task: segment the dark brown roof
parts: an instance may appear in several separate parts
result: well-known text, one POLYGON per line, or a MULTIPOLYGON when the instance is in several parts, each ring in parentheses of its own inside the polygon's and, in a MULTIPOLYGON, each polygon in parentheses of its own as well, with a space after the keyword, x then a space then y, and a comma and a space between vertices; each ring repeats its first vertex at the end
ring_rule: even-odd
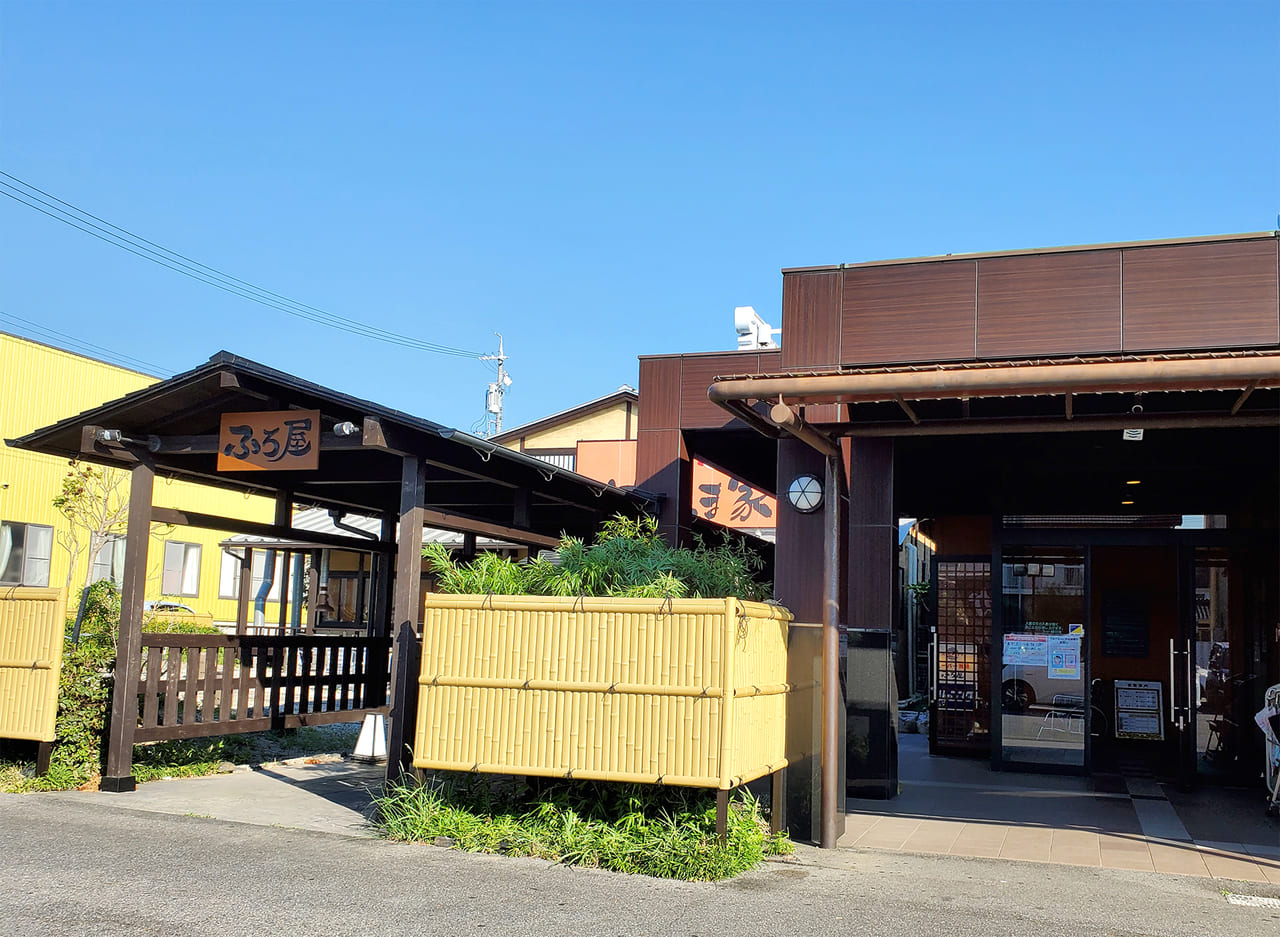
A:
POLYGON ((427 508, 485 523, 514 526, 540 533, 589 535, 602 519, 618 511, 634 515, 646 502, 647 496, 603 484, 444 425, 332 390, 224 351, 203 365, 8 442, 16 447, 107 464, 126 465, 128 461, 100 446, 89 452, 81 451, 85 426, 119 429, 127 437, 160 437, 166 444, 152 456, 159 476, 267 495, 290 491, 294 503, 375 514, 398 512, 403 452, 421 456, 427 463, 427 508), (363 428, 368 418, 381 430, 384 439, 328 437, 322 447, 319 470, 307 472, 218 472, 215 447, 203 442, 183 447, 181 437, 215 438, 223 411, 318 409, 325 434, 344 421, 363 428), (527 527, 521 522, 526 498, 528 504, 527 527))

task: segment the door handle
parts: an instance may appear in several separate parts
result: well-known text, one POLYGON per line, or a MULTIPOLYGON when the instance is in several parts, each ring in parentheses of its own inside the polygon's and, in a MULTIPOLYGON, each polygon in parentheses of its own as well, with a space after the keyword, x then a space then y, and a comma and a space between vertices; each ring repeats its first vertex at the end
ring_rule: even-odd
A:
POLYGON ((1169 703, 1169 722, 1172 723, 1176 722, 1175 688, 1175 639, 1169 638, 1169 683, 1168 687, 1169 703))
POLYGON ((937 670, 938 656, 936 633, 934 639, 930 644, 929 652, 930 670, 929 695, 929 703, 932 704, 936 703, 937 697, 937 687, 938 677, 937 670))
POLYGON ((1186 719, 1190 723, 1194 704, 1196 697, 1195 693, 1196 687, 1191 639, 1186 640, 1186 668, 1187 680, 1186 684, 1187 692, 1185 709, 1186 719))

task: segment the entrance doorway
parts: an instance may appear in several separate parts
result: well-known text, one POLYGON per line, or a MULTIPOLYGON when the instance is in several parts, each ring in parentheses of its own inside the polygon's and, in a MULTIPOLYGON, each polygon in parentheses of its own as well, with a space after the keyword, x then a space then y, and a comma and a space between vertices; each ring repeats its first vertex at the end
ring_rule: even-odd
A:
POLYGON ((1088 765, 1090 720, 1088 658, 1088 620, 1085 550, 1075 549, 1017 548, 1004 551, 999 588, 1000 669, 999 704, 999 751, 992 754, 1001 766, 1084 770, 1088 765))
POLYGON ((1188 786, 1198 783, 1253 785, 1261 772, 1262 737, 1252 722, 1275 668, 1278 574, 1275 538, 1217 528, 1211 520, 1205 528, 1136 530, 1036 529, 994 525, 991 557, 937 555, 934 562, 931 749, 934 754, 987 754, 994 769, 1155 777, 1188 786))

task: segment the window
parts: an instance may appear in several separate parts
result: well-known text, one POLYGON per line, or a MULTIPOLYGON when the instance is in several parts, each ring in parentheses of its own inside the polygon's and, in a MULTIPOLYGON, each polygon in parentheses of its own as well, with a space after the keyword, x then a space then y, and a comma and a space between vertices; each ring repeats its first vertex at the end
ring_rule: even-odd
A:
POLYGON ((118 587, 123 585, 123 578, 126 538, 122 535, 110 534, 92 559, 89 582, 93 583, 103 580, 110 580, 118 587))
MULTIPOLYGON (((223 598, 236 599, 238 594, 238 580, 243 554, 224 550, 221 561, 219 595, 223 598)), ((250 593, 250 600, 255 599, 265 578, 267 550, 255 549, 253 553, 250 593)), ((273 602, 279 601, 280 591, 280 584, 285 575, 283 565, 283 553, 276 551, 275 573, 267 600, 273 602)))
POLYGON ((161 593, 167 595, 192 596, 198 595, 201 551, 200 545, 175 541, 166 541, 164 547, 164 562, 162 578, 161 593))
POLYGON ((371 576, 369 572, 346 571, 348 572, 331 572, 327 584, 328 601, 334 610, 335 623, 354 624, 367 621, 371 592, 371 576), (361 598, 363 598, 363 609, 359 608, 361 598))
POLYGON ((53 535, 52 527, 40 525, 5 522, 0 522, 0 584, 47 587, 49 582, 53 535))

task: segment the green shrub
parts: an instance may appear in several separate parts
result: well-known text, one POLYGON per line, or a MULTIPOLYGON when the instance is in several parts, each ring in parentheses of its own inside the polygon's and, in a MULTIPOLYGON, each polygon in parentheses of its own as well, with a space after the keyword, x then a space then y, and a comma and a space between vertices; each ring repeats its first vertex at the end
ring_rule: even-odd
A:
POLYGON ((588 546, 575 537, 561 539, 558 562, 537 559, 521 564, 493 553, 483 553, 470 563, 456 564, 444 546, 435 543, 423 548, 429 570, 436 578, 436 591, 447 593, 674 598, 719 598, 731 596, 760 601, 770 597, 770 586, 756 579, 764 561, 744 543, 724 534, 720 542, 710 545, 699 537, 693 548, 672 548, 657 535, 657 519, 650 517, 632 519, 619 515, 605 522, 595 543, 588 546))
POLYGON ((391 786, 375 802, 379 826, 389 839, 428 843, 443 835, 462 850, 537 857, 565 863, 660 877, 693 880, 720 880, 754 868, 768 855, 786 854, 793 849, 787 837, 769 834, 758 803, 743 789, 730 802, 728 836, 722 841, 715 831, 715 793, 701 789, 575 781, 530 781, 489 776, 445 775, 423 784, 406 781, 391 786))

